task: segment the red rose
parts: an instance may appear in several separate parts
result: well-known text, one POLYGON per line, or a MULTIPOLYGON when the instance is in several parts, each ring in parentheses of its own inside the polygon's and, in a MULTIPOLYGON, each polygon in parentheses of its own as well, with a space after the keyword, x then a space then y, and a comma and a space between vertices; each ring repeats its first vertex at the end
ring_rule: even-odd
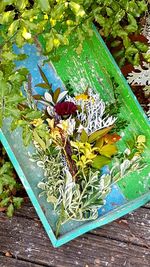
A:
POLYGON ((58 115, 62 116, 74 114, 76 113, 77 107, 73 102, 65 101, 67 102, 57 103, 55 106, 55 110, 58 115))

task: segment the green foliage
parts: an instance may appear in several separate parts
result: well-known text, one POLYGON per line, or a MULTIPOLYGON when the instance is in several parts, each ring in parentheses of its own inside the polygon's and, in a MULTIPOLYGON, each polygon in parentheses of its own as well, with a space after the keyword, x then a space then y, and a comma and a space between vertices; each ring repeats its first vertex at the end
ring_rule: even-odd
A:
POLYGON ((114 126, 111 131, 112 132, 119 132, 121 130, 125 129, 128 125, 128 121, 121 116, 121 108, 122 104, 121 101, 121 97, 119 93, 118 92, 117 87, 118 89, 118 84, 115 83, 114 78, 110 79, 109 79, 109 75, 107 72, 107 76, 109 80, 111 84, 111 86, 113 90, 113 101, 109 103, 106 107, 106 112, 110 115, 117 116, 117 119, 114 126))
POLYGON ((93 168, 98 169, 100 170, 102 167, 109 164, 111 160, 107 157, 99 155, 97 155, 93 161, 92 166, 93 168))
POLYGON ((65 97, 68 92, 66 91, 61 92, 61 90, 62 89, 58 88, 53 92, 52 88, 52 84, 50 84, 45 74, 42 69, 38 66, 40 74, 44 82, 45 83, 40 83, 35 86, 37 87, 39 87, 43 88, 47 90, 45 94, 45 99, 42 98, 41 95, 33 95, 34 99, 45 101, 46 104, 46 101, 48 105, 50 102, 53 106, 54 105, 58 102, 61 102, 65 97))
POLYGON ((70 33, 74 32, 74 33, 78 39, 78 44, 77 51, 79 54, 82 49, 82 43, 86 35, 92 35, 91 26, 91 22, 96 21, 102 35, 108 39, 111 37, 115 40, 119 38, 123 43, 123 47, 121 52, 123 55, 123 62, 126 59, 136 65, 139 61, 139 52, 145 52, 147 48, 144 44, 130 41, 129 34, 138 33, 140 29, 139 21, 139 17, 142 16, 147 9, 147 0, 127 0, 129 1, 121 0, 96 0, 85 1, 81 0, 69 1, 61 0, 57 1, 51 0, 38 0, 32 1, 24 0, 20 3, 14 0, 6 1, 2 0, 0 4, 0 23, 2 44, 6 46, 11 46, 11 44, 15 42, 19 47, 23 46, 26 42, 33 43, 38 36, 42 34, 45 44, 46 53, 49 53, 61 45, 68 45, 70 33))
POLYGON ((99 171, 93 172, 90 168, 86 170, 85 174, 83 170, 80 174, 77 181, 75 182, 72 181, 72 177, 70 173, 66 168, 64 172, 64 167, 62 163, 62 157, 60 151, 55 149, 52 147, 44 153, 40 147, 35 154, 31 156, 33 160, 37 161, 37 165, 44 169, 45 178, 40 182, 39 181, 38 187, 43 191, 39 196, 46 195, 47 201, 53 203, 54 209, 58 212, 59 216, 57 224, 56 236, 59 234, 60 226, 67 221, 71 219, 83 220, 88 220, 92 219, 97 218, 98 214, 97 208, 103 205, 103 201, 106 196, 110 191, 111 180, 106 181, 107 177, 99 178, 99 171))
POLYGON ((8 160, 6 154, 1 145, 0 146, 0 154, 1 152, 0 161, 0 211, 6 211, 6 213, 8 217, 12 217, 13 214, 15 210, 16 209, 20 208, 23 202, 23 198, 18 196, 18 193, 21 187, 21 185, 17 182, 16 178, 16 174, 11 164, 8 160))
MULTIPOLYGON (((25 146, 29 144, 32 138, 32 133, 31 129, 33 128, 31 122, 35 119, 41 118, 41 112, 37 110, 32 97, 31 92, 31 88, 25 88, 26 98, 23 95, 21 91, 21 85, 27 82, 30 77, 28 75, 28 70, 25 68, 16 69, 13 62, 14 58, 13 59, 9 58, 7 59, 3 53, 0 64, 0 127, 2 126, 2 122, 5 117, 12 117, 11 130, 15 130, 20 125, 23 129, 22 135, 25 146)), ((15 60, 19 60, 25 58, 15 55, 15 60)))
POLYGON ((51 94, 53 94, 52 87, 52 86, 49 82, 46 76, 40 67, 39 65, 38 67, 39 71, 44 82, 44 83, 37 84, 36 87, 41 87, 45 89, 48 89, 51 94))
POLYGON ((91 134, 88 139, 88 142, 91 143, 95 142, 96 140, 101 138, 109 132, 112 128, 112 126, 105 128, 97 131, 91 134))
POLYGON ((0 126, 1 128, 3 118, 8 116, 12 116, 16 118, 18 117, 19 112, 16 108, 19 103, 23 102, 24 98, 21 93, 20 91, 20 87, 23 82, 26 81, 26 77, 28 72, 25 68, 19 69, 15 69, 15 65, 13 62, 15 56, 15 60, 21 58, 15 54, 13 58, 11 58, 8 54, 8 58, 6 57, 4 53, 5 48, 2 52, 1 56, 0 67, 0 126))

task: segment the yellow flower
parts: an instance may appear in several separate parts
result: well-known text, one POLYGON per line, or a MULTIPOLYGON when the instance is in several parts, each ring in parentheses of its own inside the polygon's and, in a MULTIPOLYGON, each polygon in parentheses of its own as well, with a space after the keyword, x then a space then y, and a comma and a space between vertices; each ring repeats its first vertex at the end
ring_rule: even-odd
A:
POLYGON ((48 124, 51 130, 50 133, 51 138, 55 140, 58 138, 61 139, 61 136, 60 131, 58 127, 54 127, 54 119, 47 119, 48 124))
POLYGON ((34 16, 29 19, 31 23, 32 22, 33 22, 34 19, 37 19, 37 16, 34 16))
POLYGON ((74 25, 74 21, 72 20, 67 20, 66 23, 68 26, 74 25))
POLYGON ((24 26, 23 30, 22 35, 24 38, 24 39, 28 40, 31 39, 31 32, 30 34, 24 26))
POLYGON ((48 15, 46 13, 44 16, 44 20, 48 20, 48 15))
POLYGON ((68 2, 65 2, 65 7, 67 8, 69 4, 68 2))
POLYGON ((54 119, 49 119, 45 120, 47 121, 50 128, 53 129, 54 127, 54 119))
POLYGON ((79 100, 88 101, 89 97, 87 94, 81 94, 74 97, 76 98, 74 99, 79 100))
POLYGON ((72 2, 70 2, 70 6, 72 10, 76 13, 78 13, 81 7, 78 3, 72 2))
POLYGON ((77 16, 83 17, 85 15, 85 11, 84 10, 80 10, 77 14, 77 16))
POLYGON ((56 20, 51 18, 50 17, 50 22, 52 27, 54 27, 56 24, 56 20))
POLYGON ((93 159, 98 155, 93 152, 97 151, 97 148, 92 148, 91 144, 87 143, 88 142, 84 143, 77 141, 75 142, 71 141, 71 146, 75 148, 78 152, 80 156, 80 159, 79 160, 75 160, 77 165, 77 166, 81 166, 83 168, 87 166, 85 165, 92 163, 93 159))
POLYGON ((37 118, 39 119, 35 119, 29 123, 35 127, 39 127, 38 126, 42 125, 43 121, 41 118, 37 118))
POLYGON ((69 125, 68 121, 66 120, 67 121, 63 121, 59 124, 57 126, 66 132, 68 131, 69 125))
POLYGON ((54 39, 53 42, 54 47, 58 47, 60 44, 60 43, 59 39, 54 39))
POLYGON ((86 159, 91 160, 95 158, 96 156, 96 154, 92 153, 96 150, 98 149, 96 148, 97 149, 93 148, 92 148, 90 144, 86 142, 87 143, 85 143, 83 148, 81 148, 81 152, 83 152, 84 156, 85 154, 86 159))
POLYGON ((62 13, 58 18, 58 19, 62 19, 64 17, 62 13))
POLYGON ((57 139, 61 139, 61 135, 59 129, 60 128, 55 127, 55 128, 51 130, 50 135, 52 139, 56 140, 57 139))

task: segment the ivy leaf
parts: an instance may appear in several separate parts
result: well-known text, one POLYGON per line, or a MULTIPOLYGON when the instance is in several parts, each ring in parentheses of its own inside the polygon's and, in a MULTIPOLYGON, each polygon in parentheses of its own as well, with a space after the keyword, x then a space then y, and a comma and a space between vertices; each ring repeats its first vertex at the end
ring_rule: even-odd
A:
POLYGON ((100 150, 100 154, 105 156, 109 158, 111 158, 111 156, 117 153, 117 147, 113 144, 106 144, 108 145, 104 145, 100 150))
POLYGON ((105 128, 97 131, 93 133, 89 136, 88 142, 91 143, 95 142, 96 140, 102 137, 108 133, 112 128, 114 126, 110 126, 110 127, 105 128))
POLYGON ((98 157, 97 155, 93 161, 92 166, 92 167, 98 169, 100 169, 104 166, 109 164, 110 163, 110 159, 104 156, 98 155, 98 157))

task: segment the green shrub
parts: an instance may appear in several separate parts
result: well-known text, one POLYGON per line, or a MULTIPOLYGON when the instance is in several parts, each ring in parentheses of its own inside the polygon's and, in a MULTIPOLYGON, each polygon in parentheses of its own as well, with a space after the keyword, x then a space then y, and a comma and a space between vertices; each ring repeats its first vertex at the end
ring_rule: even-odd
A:
POLYGON ((78 45, 77 52, 80 52, 82 48, 82 43, 86 33, 88 35, 92 34, 91 29, 91 22, 94 21, 97 23, 101 33, 104 37, 109 38, 111 37, 118 41, 113 42, 111 46, 116 46, 121 42, 123 42, 123 49, 121 49, 120 56, 122 58, 121 63, 122 64, 127 60, 135 65, 139 64, 140 58, 140 53, 145 53, 147 49, 146 45, 142 43, 131 41, 130 36, 131 34, 139 33, 140 30, 139 17, 144 14, 147 9, 147 0, 76 0, 72 1, 58 0, 24 0, 20 1, 14 0, 1 0, 0 8, 1 41, 4 45, 3 49, 7 60, 11 43, 16 42, 19 48, 27 42, 32 43, 42 33, 44 39, 46 44, 46 52, 48 53, 60 46, 69 44, 69 36, 71 32, 75 32, 78 39, 78 45))
POLYGON ((6 211, 8 217, 12 217, 14 210, 20 208, 22 203, 23 203, 23 198, 18 196, 18 192, 20 191, 21 187, 21 185, 17 182, 16 178, 16 174, 11 163, 9 161, 4 150, 0 144, 0 211, 6 211))

